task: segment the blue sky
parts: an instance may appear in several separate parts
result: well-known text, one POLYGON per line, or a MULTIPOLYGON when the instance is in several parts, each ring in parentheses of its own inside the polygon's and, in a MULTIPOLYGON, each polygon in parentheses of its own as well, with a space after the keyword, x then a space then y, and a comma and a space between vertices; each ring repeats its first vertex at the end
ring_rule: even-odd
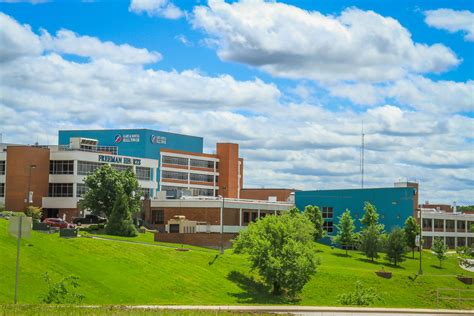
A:
POLYGON ((249 1, 134 1, 53 1, 42 3, 15 1, 1 2, 0 38, 5 51, 1 55, 0 117, 6 118, 0 129, 5 141, 28 143, 38 140, 51 143, 56 140, 58 128, 148 127, 204 136, 207 150, 212 151, 216 141, 235 141, 241 145, 241 154, 246 160, 246 186, 317 188, 355 187, 358 183, 359 132, 363 120, 367 135, 367 180, 370 186, 389 186, 401 178, 421 181, 422 198, 445 203, 474 203, 473 78, 474 67, 472 1, 285 1, 276 2, 249 1), (26 118, 32 123, 27 128, 19 123, 26 118))

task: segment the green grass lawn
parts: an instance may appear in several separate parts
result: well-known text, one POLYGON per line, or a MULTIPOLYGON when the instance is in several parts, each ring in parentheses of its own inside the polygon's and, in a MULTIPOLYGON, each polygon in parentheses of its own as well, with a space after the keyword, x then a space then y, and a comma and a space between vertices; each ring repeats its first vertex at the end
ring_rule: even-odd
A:
MULTIPOLYGON (((474 275, 459 268, 453 255, 443 263, 443 269, 438 268, 438 260, 427 251, 423 256, 424 275, 415 278, 418 268, 418 256, 414 260, 409 258, 398 267, 389 266, 383 258, 375 263, 368 262, 359 252, 350 251, 347 258, 342 250, 319 245, 317 254, 321 261, 318 271, 302 292, 299 301, 288 302, 281 298, 268 295, 268 289, 259 283, 256 274, 251 272, 245 256, 233 254, 230 249, 220 257, 217 251, 194 247, 189 252, 178 252, 172 247, 161 247, 87 238, 62 239, 56 234, 32 232, 32 238, 22 241, 19 303, 36 304, 41 302, 40 296, 47 290, 42 275, 46 270, 55 281, 72 273, 80 278, 80 292, 86 295, 85 304, 291 304, 331 306, 338 305, 338 295, 351 290, 357 280, 376 289, 382 298, 373 306, 398 307, 436 307, 436 288, 474 289, 474 287, 465 285, 455 278, 456 274, 474 275), (392 279, 382 279, 373 273, 383 266, 394 274, 392 279)), ((0 304, 11 304, 13 299, 16 251, 16 239, 7 234, 7 221, 0 218, 0 304)), ((128 240, 144 242, 154 244, 151 232, 128 240)), ((442 303, 439 307, 474 308, 474 301, 463 305, 442 303)), ((474 292, 467 295, 474 298, 474 292)))

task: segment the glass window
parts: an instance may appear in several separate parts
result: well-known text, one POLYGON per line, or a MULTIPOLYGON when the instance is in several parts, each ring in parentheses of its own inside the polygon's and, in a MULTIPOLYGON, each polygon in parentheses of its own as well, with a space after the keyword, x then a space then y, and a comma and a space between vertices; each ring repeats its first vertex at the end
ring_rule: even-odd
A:
POLYGON ((249 223, 250 221, 250 213, 248 212, 243 212, 243 222, 245 223, 249 223))
POLYGON ((125 165, 111 164, 111 167, 116 170, 120 172, 133 168, 131 166, 125 165))
POLYGON ((434 228, 437 229, 444 229, 444 225, 443 220, 439 219, 434 219, 434 228))
POLYGON ((164 210, 152 210, 152 224, 164 224, 164 210))
POLYGON ((165 179, 169 179, 184 180, 188 180, 188 173, 182 172, 167 171, 163 171, 162 174, 162 178, 165 179))
POLYGON ((200 160, 196 159, 192 159, 191 158, 190 163, 192 167, 207 168, 213 169, 214 167, 214 161, 200 160))
POLYGON ((213 189, 194 188, 193 188, 193 195, 196 196, 214 196, 214 192, 213 189))
POLYGON ((0 175, 5 175, 6 167, 6 163, 3 159, 1 162, 0 160, 0 175))
POLYGON ((190 175, 190 179, 191 181, 206 182, 213 182, 214 180, 214 176, 212 175, 203 174, 199 174, 191 173, 190 175))
POLYGON ((175 191, 185 189, 187 189, 182 187, 168 186, 161 186, 161 191, 175 191))
POLYGON ((188 158, 176 157, 167 156, 163 156, 162 159, 162 163, 165 164, 171 164, 184 166, 188 166, 188 158))
POLYGON ((87 189, 88 189, 86 184, 82 183, 77 183, 76 188, 76 197, 82 197, 82 195, 86 193, 87 189))
POLYGON ((455 225, 454 220, 446 220, 446 229, 449 230, 447 229, 454 231, 454 227, 455 225))
POLYGON ((333 231, 333 222, 331 221, 325 221, 323 225, 324 231, 325 229, 328 233, 332 233, 333 231))
POLYGON ((423 226, 424 230, 426 228, 431 229, 432 227, 432 219, 423 219, 423 226))
POLYGON ((50 163, 50 174, 74 174, 74 161, 72 160, 51 160, 50 163))
POLYGON ((457 229, 460 231, 465 231, 466 226, 466 222, 462 220, 458 220, 457 223, 457 229))
POLYGON ((73 197, 73 184, 71 183, 50 183, 49 185, 49 189, 48 196, 51 197, 73 197))
POLYGON ((333 207, 328 207, 324 206, 323 208, 322 206, 322 217, 325 218, 333 218, 333 207))
POLYGON ((90 162, 82 161, 78 161, 78 175, 89 175, 93 173, 98 169, 104 165, 104 163, 90 162))
POLYGON ((141 167, 136 167, 136 173, 137 179, 142 180, 152 180, 151 175, 152 175, 152 171, 151 168, 141 167))
POLYGON ((5 197, 5 185, 4 183, 0 183, 0 197, 5 197))

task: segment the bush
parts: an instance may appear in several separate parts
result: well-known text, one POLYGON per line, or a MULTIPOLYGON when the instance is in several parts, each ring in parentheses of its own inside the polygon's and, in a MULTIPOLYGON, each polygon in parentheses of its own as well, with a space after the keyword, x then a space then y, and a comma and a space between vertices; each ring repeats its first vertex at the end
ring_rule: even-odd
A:
POLYGON ((42 302, 48 304, 77 304, 82 302, 85 297, 83 294, 77 293, 73 291, 79 287, 78 278, 77 276, 70 275, 62 279, 58 282, 53 282, 49 276, 47 272, 44 275, 44 279, 48 286, 48 290, 46 294, 42 297, 42 302))
POLYGON ((356 281, 354 291, 347 293, 341 294, 339 297, 339 302, 344 305, 348 305, 367 306, 374 303, 375 301, 380 299, 374 288, 369 288, 365 287, 361 281, 356 281))
POLYGON ((41 222, 42 214, 42 209, 38 207, 32 206, 28 206, 28 207, 25 212, 24 212, 26 216, 31 217, 32 217, 32 221, 37 223, 41 222))
POLYGON ((99 225, 97 224, 92 224, 89 226, 89 230, 91 231, 95 231, 99 230, 99 225))

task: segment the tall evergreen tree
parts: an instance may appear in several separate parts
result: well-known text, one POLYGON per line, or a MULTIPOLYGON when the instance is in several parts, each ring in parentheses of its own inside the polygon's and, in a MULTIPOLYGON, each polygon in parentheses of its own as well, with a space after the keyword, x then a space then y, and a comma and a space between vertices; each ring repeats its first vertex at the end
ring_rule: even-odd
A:
POLYGON ((378 225, 379 214, 378 214, 375 206, 369 202, 365 200, 364 207, 364 215, 360 221, 362 221, 360 222, 366 226, 377 225, 378 225))
POLYGON ((138 234, 137 230, 133 223, 130 212, 128 198, 121 187, 119 187, 116 199, 108 222, 106 226, 106 230, 107 234, 119 236, 126 236, 128 237, 137 236, 138 234))
POLYGON ((315 228, 314 237, 314 241, 318 241, 320 239, 325 236, 325 232, 323 228, 324 220, 322 216, 322 214, 318 206, 307 205, 304 210, 304 214, 313 224, 315 228))
POLYGON ((379 258, 378 252, 382 251, 383 245, 383 241, 379 230, 377 225, 370 225, 360 233, 359 245, 359 249, 373 262, 375 258, 379 258))
POLYGON ((337 234, 334 239, 336 243, 340 244, 341 246, 345 247, 347 256, 348 252, 348 247, 353 245, 354 239, 354 232, 355 228, 354 221, 350 213, 350 210, 346 209, 346 210, 339 218, 339 222, 336 226, 337 230, 337 234))
POLYGON ((405 252, 406 244, 404 233, 402 229, 395 227, 390 233, 387 240, 386 251, 386 255, 388 260, 394 263, 395 267, 396 265, 404 260, 403 256, 405 252))
POLYGON ((411 248, 413 257, 414 259, 414 253, 416 246, 417 248, 416 241, 416 237, 420 232, 420 227, 413 216, 409 216, 405 222, 404 230, 406 242, 407 246, 411 248))

